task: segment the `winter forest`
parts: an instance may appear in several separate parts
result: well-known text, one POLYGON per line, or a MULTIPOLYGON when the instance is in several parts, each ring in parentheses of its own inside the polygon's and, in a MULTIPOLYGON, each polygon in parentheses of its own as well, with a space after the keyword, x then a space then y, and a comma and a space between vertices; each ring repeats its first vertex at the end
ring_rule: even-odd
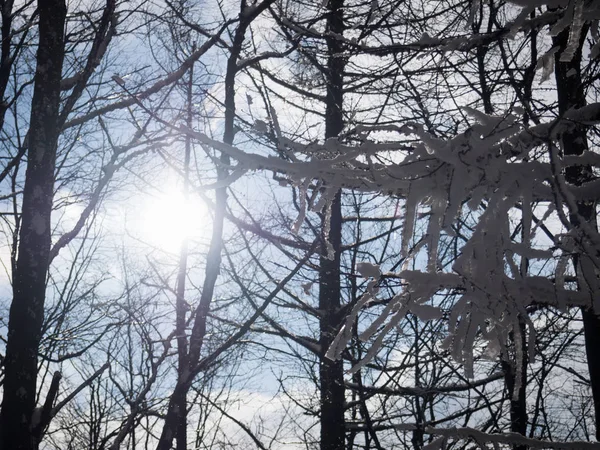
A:
POLYGON ((600 174, 600 0, 1 0, 0 106, 0 450, 282 450, 457 450, 600 449, 600 236, 597 222, 600 174))

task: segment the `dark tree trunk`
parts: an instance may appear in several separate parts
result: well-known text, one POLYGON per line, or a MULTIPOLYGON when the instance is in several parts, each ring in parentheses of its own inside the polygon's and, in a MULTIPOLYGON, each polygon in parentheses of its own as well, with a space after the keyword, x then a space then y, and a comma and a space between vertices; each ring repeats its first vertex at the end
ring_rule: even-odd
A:
MULTIPOLYGON (((156 450, 171 450, 173 440, 177 438, 177 450, 184 450, 182 435, 186 432, 187 412, 187 404, 186 397, 197 371, 197 366, 200 359, 206 333, 208 317, 216 283, 220 272, 223 242, 223 231, 227 202, 227 187, 222 187, 215 190, 215 206, 211 240, 206 260, 205 278, 203 283, 202 292, 194 320, 186 355, 180 352, 179 357, 180 364, 177 383, 169 402, 168 408, 160 438, 156 450)), ((240 0, 240 21, 235 32, 227 64, 225 79, 225 113, 223 142, 229 145, 233 144, 235 136, 235 80, 238 70, 237 66, 247 30, 254 19, 272 4, 275 0, 265 0, 256 7, 250 15, 243 14, 247 6, 246 0, 240 0)), ((224 153, 219 158, 224 168, 230 164, 230 157, 224 153)), ((228 170, 217 167, 218 179, 223 180, 228 174, 228 170)))
MULTIPOLYGON (((178 352, 178 377, 182 378, 189 366, 188 359, 187 338, 186 333, 187 311, 188 307, 185 297, 189 241, 186 236, 182 242, 179 257, 179 262, 176 291, 176 328, 178 352)), ((188 413, 187 396, 187 392, 183 392, 176 400, 178 404, 177 410, 179 414, 176 435, 176 450, 187 450, 187 419, 188 413)), ((194 65, 190 69, 186 95, 186 125, 191 129, 193 124, 192 95, 194 71, 194 65)), ((184 194, 186 201, 189 196, 189 185, 191 150, 191 139, 188 134, 185 141, 184 170, 184 194)))
POLYGON ((0 6, 2 22, 1 29, 2 42, 1 43, 0 70, 0 131, 3 127, 5 114, 7 110, 8 103, 4 97, 10 76, 12 61, 11 47, 12 41, 11 37, 12 31, 12 20, 13 16, 12 12, 13 6, 13 0, 7 0, 1 2, 0 6))
MULTIPOLYGON (((521 374, 517 370, 517 360, 519 353, 515 351, 514 362, 502 361, 502 367, 509 398, 510 408, 511 432, 526 436, 528 420, 526 396, 528 356, 527 352, 526 327, 522 320, 519 324, 521 335, 520 342, 514 342, 515 347, 520 346, 523 351, 520 363, 521 367, 521 374)), ((527 445, 515 444, 512 450, 526 450, 529 448, 527 445)))
POLYGON ((325 256, 321 256, 319 274, 319 309, 322 315, 320 322, 320 346, 322 351, 320 359, 320 379, 321 413, 320 417, 321 433, 321 450, 343 450, 345 439, 345 426, 344 411, 345 393, 343 375, 343 362, 341 358, 334 361, 330 360, 324 356, 332 341, 340 319, 339 315, 341 291, 340 284, 340 257, 339 252, 341 241, 341 213, 340 194, 338 191, 331 207, 331 228, 328 238, 330 242, 336 250, 334 259, 330 260, 325 256))
MULTIPOLYGON (((331 206, 331 216, 328 236, 322 236, 323 242, 328 239, 335 251, 334 259, 328 259, 326 245, 322 245, 319 274, 319 309, 322 315, 320 322, 320 345, 321 349, 320 370, 321 413, 320 418, 321 433, 320 446, 321 450, 343 450, 345 441, 345 426, 344 411, 345 395, 342 360, 332 361, 323 356, 331 343, 340 321, 339 313, 341 304, 340 257, 342 226, 341 201, 341 192, 337 192, 331 206)), ((335 37, 328 37, 327 41, 328 51, 325 138, 336 138, 343 129, 343 79, 344 61, 341 55, 342 51, 341 43, 335 37)), ((329 0, 328 30, 335 35, 341 35, 343 31, 343 0, 329 0)))
MULTIPOLYGON (((561 116, 571 108, 579 108, 585 106, 586 102, 581 73, 581 65, 582 51, 588 28, 584 27, 577 50, 570 61, 559 61, 568 43, 570 27, 563 31, 557 36, 553 38, 553 45, 560 48, 556 55, 555 70, 559 111, 561 116)), ((592 307, 582 309, 585 343, 595 414, 596 439, 600 441, 600 357, 598 350, 600 343, 600 318, 597 311, 592 307)), ((585 125, 576 125, 561 136, 562 150, 565 156, 582 154, 589 150, 585 125)), ((590 166, 572 166, 565 169, 565 180, 572 185, 579 186, 593 179, 594 175, 590 166)), ((595 202, 585 202, 577 203, 579 216, 597 229, 596 208, 595 202)), ((585 254, 575 254, 574 259, 575 267, 582 268, 586 261, 585 254)), ((577 228, 580 224, 580 219, 575 215, 571 215, 570 220, 573 226, 577 228)), ((589 275, 596 278, 595 273, 589 275)), ((583 274, 587 276, 584 269, 583 274)))
POLYGON ((0 445, 3 450, 34 449, 38 446, 32 430, 31 419, 36 399, 37 357, 44 315, 45 292, 51 242, 51 227, 50 220, 53 201, 54 175, 57 144, 60 132, 58 125, 60 98, 60 84, 64 52, 64 32, 66 9, 64 0, 47 0, 38 2, 39 18, 39 43, 30 121, 28 161, 23 197, 21 224, 17 265, 13 277, 13 299, 10 310, 5 366, 2 407, 0 413, 0 445))

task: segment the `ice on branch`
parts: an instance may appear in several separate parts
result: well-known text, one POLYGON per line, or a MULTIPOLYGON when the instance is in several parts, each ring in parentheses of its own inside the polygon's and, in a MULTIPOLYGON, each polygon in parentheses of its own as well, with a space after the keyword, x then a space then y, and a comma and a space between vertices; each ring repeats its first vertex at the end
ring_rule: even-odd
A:
POLYGON ((356 269, 361 276, 365 278, 372 278, 376 281, 380 279, 381 273, 380 269, 378 265, 367 262, 360 262, 356 264, 356 269))
MULTIPOLYGON (((405 199, 403 231, 400 255, 404 260, 403 269, 408 268, 410 259, 419 267, 414 248, 427 247, 427 264, 420 270, 404 270, 395 275, 404 282, 403 291, 392 298, 381 312, 358 337, 364 341, 372 341, 367 354, 350 372, 359 370, 376 356, 386 334, 410 313, 425 321, 440 318, 444 312, 435 305, 435 295, 441 292, 452 293, 457 298, 448 313, 449 335, 443 344, 456 360, 463 363, 467 376, 473 375, 475 341, 481 339, 487 342, 487 356, 509 357, 506 345, 511 334, 518 343, 522 333, 527 348, 516 347, 517 355, 528 351, 530 360, 534 358, 535 329, 525 309, 532 304, 544 303, 558 307, 590 304, 589 295, 565 289, 564 280, 567 257, 582 240, 572 239, 553 243, 559 248, 558 255, 546 248, 536 248, 534 238, 541 219, 534 226, 532 205, 536 201, 549 202, 548 210, 542 221, 553 211, 565 205, 552 205, 553 193, 547 182, 554 178, 550 162, 529 158, 530 152, 548 151, 547 142, 558 139, 569 126, 569 120, 562 119, 525 129, 514 115, 491 116, 470 108, 464 108, 474 122, 464 132, 449 140, 442 140, 431 135, 418 125, 405 127, 399 132, 418 137, 421 143, 400 162, 385 166, 369 165, 370 180, 382 190, 394 192, 405 199), (444 234, 450 235, 466 206, 475 211, 476 223, 449 272, 440 272, 437 262, 438 243, 444 234), (525 261, 545 260, 549 267, 556 267, 557 280, 530 276, 525 261), (417 221, 428 220, 426 235, 410 249, 417 221), (516 237, 509 220, 520 214, 523 231, 516 237), (424 216, 417 212, 425 209, 430 213, 424 216)), ((366 278, 372 277, 365 293, 353 308, 327 354, 331 358, 339 358, 350 339, 352 329, 362 308, 377 297, 374 283, 378 280, 379 267, 364 262, 357 265, 358 272, 366 278)), ((586 109, 568 112, 566 116, 597 122, 600 118, 593 106, 586 109)), ((563 164, 599 164, 593 154, 567 159, 563 164)), ((564 186, 572 197, 584 190, 571 186, 564 186)), ((524 370, 517 356, 515 364, 517 374, 524 370)))
MULTIPOLYGON (((368 126, 357 131, 364 137, 352 146, 331 138, 323 143, 300 144, 285 138, 278 129, 274 113, 272 118, 280 149, 297 156, 295 160, 249 153, 214 140, 203 134, 187 130, 193 137, 227 155, 245 170, 270 170, 284 175, 300 192, 300 212, 293 229, 298 231, 308 210, 324 214, 324 236, 328 235, 331 205, 337 191, 346 188, 361 191, 390 193, 404 200, 402 241, 398 250, 403 263, 398 274, 390 274, 402 281, 402 291, 389 301, 383 311, 359 336, 372 342, 366 357, 352 370, 357 370, 376 355, 387 332, 397 325, 411 312, 424 320, 430 320, 443 314, 449 318, 450 335, 445 344, 455 358, 464 363, 468 375, 472 370, 475 339, 486 340, 490 352, 506 357, 507 336, 524 332, 528 348, 517 349, 533 356, 534 329, 528 321, 526 309, 533 304, 544 304, 562 308, 569 306, 591 306, 591 299, 600 297, 596 288, 577 274, 578 279, 587 290, 575 291, 564 286, 565 264, 561 258, 575 251, 586 255, 596 269, 600 268, 600 235, 589 227, 570 227, 563 237, 552 243, 553 250, 535 248, 536 234, 551 213, 569 214, 575 201, 600 201, 600 192, 595 181, 572 187, 559 177, 565 167, 584 164, 599 167, 599 156, 592 152, 564 158, 554 150, 561 136, 576 126, 588 126, 600 123, 600 102, 582 108, 569 110, 562 117, 526 128, 512 111, 499 115, 488 115, 471 108, 464 108, 471 125, 453 138, 444 140, 430 134, 420 124, 386 125, 387 131, 417 142, 409 153, 402 140, 373 142, 367 139, 368 126), (471 208, 474 222, 467 233, 459 256, 452 266, 441 272, 437 252, 441 238, 453 235, 467 209, 471 208), (553 277, 539 277, 528 274, 526 260, 537 260, 557 276, 556 283, 553 277), (447 311, 436 310, 435 296, 441 293, 453 295, 456 299, 447 311), (546 212, 534 222, 531 204, 547 204, 546 212), (415 243, 415 223, 426 225, 426 234, 415 243), (521 217, 522 232, 515 234, 510 219, 516 215, 521 217), (427 264, 417 258, 425 246, 427 251, 427 264), (394 152, 394 159, 375 157, 394 152), (420 270, 406 270, 413 265, 420 270)), ((353 308, 327 355, 338 359, 349 340, 360 310, 378 296, 374 277, 368 283, 366 292, 353 308)), ((327 243, 327 256, 334 257, 332 245, 327 243)), ((370 271, 361 266, 365 276, 372 276, 370 271)))

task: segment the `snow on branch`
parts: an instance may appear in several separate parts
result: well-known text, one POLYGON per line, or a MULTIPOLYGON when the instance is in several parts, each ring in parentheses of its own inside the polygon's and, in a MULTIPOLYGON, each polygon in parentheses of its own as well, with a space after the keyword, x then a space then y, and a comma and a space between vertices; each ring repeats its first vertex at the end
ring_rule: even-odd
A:
POLYGON ((528 448, 534 449, 591 450, 600 450, 600 443, 594 443, 583 441, 561 442, 551 442, 528 438, 517 433, 488 434, 476 429, 467 427, 461 428, 446 428, 426 427, 425 432, 432 435, 442 436, 431 443, 423 447, 423 450, 444 450, 452 447, 448 445, 448 440, 463 440, 467 439, 472 440, 484 448, 486 443, 494 444, 494 448, 501 448, 497 445, 522 445, 528 448))
MULTIPOLYGON (((589 306, 593 293, 568 290, 547 278, 530 276, 519 269, 518 261, 522 259, 557 260, 557 251, 569 254, 578 246, 577 251, 589 254, 598 270, 600 250, 598 233, 592 230, 571 228, 554 243, 554 249, 541 250, 532 246, 532 202, 534 193, 557 190, 557 176, 551 162, 531 161, 531 150, 543 148, 550 152, 561 135, 575 124, 596 123, 600 117, 600 105, 596 104, 585 108, 570 111, 560 119, 530 128, 524 128, 513 115, 490 116, 466 107, 464 111, 476 121, 472 126, 451 140, 441 140, 429 134, 419 125, 404 127, 401 132, 416 135, 421 143, 399 163, 382 167, 371 166, 372 181, 378 183, 384 191, 390 191, 405 197, 404 229, 400 253, 405 269, 412 258, 408 250, 413 234, 416 213, 419 208, 429 208, 427 234, 424 239, 427 247, 427 265, 420 271, 404 270, 397 274, 405 283, 405 288, 388 303, 381 313, 358 337, 364 341, 374 339, 364 359, 351 368, 354 373, 375 357, 386 334, 410 312, 424 320, 436 319, 443 314, 437 306, 429 304, 439 291, 454 292, 458 297, 449 314, 449 335, 443 344, 456 360, 463 363, 467 376, 473 377, 473 350, 476 338, 483 337, 488 343, 487 355, 508 355, 505 345, 511 332, 518 343, 523 332, 527 333, 529 359, 534 359, 535 328, 528 317, 526 307, 540 302, 561 308, 572 306, 589 306), (451 274, 437 271, 437 245, 443 233, 453 234, 452 226, 466 206, 478 212, 476 224, 451 269, 451 274), (510 224, 511 215, 516 214, 515 206, 520 208, 524 226, 523 240, 515 241, 510 224)), ((339 358, 350 337, 361 307, 375 299, 376 285, 370 282, 365 294, 352 311, 327 354, 331 358, 339 358)), ((559 187, 566 193, 546 192, 561 203, 553 205, 556 210, 569 209, 576 195, 572 188, 564 184, 559 187)), ((562 171, 566 166, 597 163, 597 155, 592 153, 559 161, 562 171)), ((565 267, 555 264, 557 280, 565 267)))
MULTIPOLYGON (((600 269, 600 237, 596 231, 582 227, 571 227, 557 236, 551 246, 541 249, 535 247, 534 202, 544 201, 550 212, 569 213, 573 202, 584 198, 598 201, 600 192, 585 184, 575 187, 559 179, 566 166, 599 164, 600 157, 594 152, 562 158, 554 150, 562 134, 577 126, 600 123, 600 102, 579 109, 570 110, 560 118, 527 128, 512 114, 492 116, 470 108, 463 108, 473 123, 465 130, 450 140, 442 140, 430 134, 419 123, 390 128, 400 139, 387 142, 374 142, 366 139, 368 129, 356 130, 358 144, 346 145, 333 138, 321 144, 302 145, 280 136, 279 148, 297 156, 292 160, 250 153, 212 139, 204 134, 185 128, 179 130, 227 155, 237 163, 236 174, 257 170, 267 170, 282 174, 300 191, 301 211, 293 229, 298 230, 308 209, 327 214, 335 189, 348 188, 394 195, 405 200, 402 240, 398 254, 404 265, 393 276, 404 280, 403 290, 388 303, 380 314, 359 336, 362 341, 374 340, 365 358, 351 370, 357 371, 376 355, 385 337, 409 312, 424 320, 431 320, 442 316, 442 311, 431 301, 441 292, 455 294, 456 300, 449 313, 449 335, 444 344, 456 360, 463 363, 468 377, 473 375, 473 350, 475 339, 483 338, 488 343, 487 355, 507 355, 506 343, 511 332, 517 339, 523 332, 529 348, 516 351, 528 351, 532 360, 535 329, 527 314, 527 307, 543 304, 561 308, 590 305, 597 293, 573 291, 564 286, 564 256, 576 251, 588 255, 596 268, 600 269), (443 236, 452 236, 466 211, 471 208, 475 222, 451 268, 446 272, 439 271, 438 244, 443 236), (521 270, 523 259, 544 261, 550 269, 547 277, 534 277, 521 270), (425 235, 410 252, 416 220, 428 221, 425 235), (510 223, 515 214, 520 214, 523 231, 517 240, 510 223), (328 190, 310 196, 309 185, 319 187, 322 180, 327 180, 328 190), (406 139, 419 141, 411 150, 406 150, 406 139), (426 248, 426 265, 415 259, 426 248), (534 157, 534 153, 546 152, 546 158, 534 157), (420 270, 407 270, 413 261, 420 270), (377 158, 391 153, 395 158, 377 158)), ((379 268, 362 261, 357 268, 362 275, 371 279, 363 296, 354 307, 327 353, 328 358, 339 359, 352 334, 351 330, 362 308, 378 297, 379 268)))

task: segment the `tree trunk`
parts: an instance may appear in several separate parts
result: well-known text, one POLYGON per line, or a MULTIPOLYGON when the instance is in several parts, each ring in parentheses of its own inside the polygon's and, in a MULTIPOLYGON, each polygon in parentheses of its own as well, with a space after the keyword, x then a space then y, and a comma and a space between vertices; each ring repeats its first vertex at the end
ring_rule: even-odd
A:
POLYGON ((38 2, 39 18, 39 42, 30 121, 28 160, 24 190, 17 266, 13 276, 13 299, 10 310, 6 352, 2 407, 0 413, 0 448, 4 450, 35 449, 39 445, 33 436, 31 420, 36 401, 37 357, 44 316, 45 292, 51 242, 51 215, 53 198, 56 151, 60 131, 57 125, 60 105, 60 84, 64 52, 64 32, 66 9, 64 0, 46 0, 38 2))
POLYGON ((0 67, 0 130, 3 128, 4 120, 8 105, 8 103, 5 99, 5 92, 9 82, 12 63, 12 38, 13 0, 2 1, 0 8, 2 21, 1 28, 2 41, 1 44, 0 67))
MULTIPOLYGON (((222 256, 224 222, 227 205, 227 187, 221 187, 215 190, 215 208, 210 245, 206 259, 205 277, 199 304, 197 308, 187 350, 187 355, 180 354, 180 362, 186 364, 179 367, 177 383, 170 400, 161 435, 156 450, 171 450, 173 439, 184 434, 184 426, 181 421, 187 418, 187 406, 186 397, 197 371, 196 367, 200 359, 206 333, 207 321, 216 283, 220 272, 222 256)), ((225 98, 224 102, 225 110, 223 143, 232 145, 235 137, 235 80, 238 70, 237 64, 241 53, 247 29, 255 18, 275 0, 265 0, 254 9, 251 14, 244 15, 247 5, 246 0, 240 0, 240 22, 236 30, 228 58, 225 79, 225 98)), ((228 176, 228 170, 217 166, 217 176, 220 181, 228 176)), ((220 159, 224 168, 230 165, 230 159, 227 154, 222 153, 220 159)), ((177 438, 177 450, 183 450, 182 439, 177 438)))
MULTIPOLYGON (((502 362, 502 367, 509 398, 510 408, 511 432, 526 436, 528 423, 526 394, 528 357, 526 335, 526 327, 524 322, 520 319, 519 323, 520 331, 520 342, 514 341, 515 350, 514 361, 507 360, 502 362), (515 351, 517 346, 521 346, 522 352, 521 361, 517 362, 517 358, 519 358, 519 352, 515 351), (518 373, 517 367, 518 362, 521 365, 521 373, 518 373)), ((512 450, 527 450, 529 446, 522 444, 514 444, 512 450)), ((516 333, 512 333, 513 339, 516 333)))
MULTIPOLYGON (((568 43, 570 28, 564 30, 553 39, 553 45, 560 48, 556 55, 555 68, 559 113, 562 117, 570 108, 579 108, 587 105, 581 75, 581 68, 582 50, 588 29, 586 25, 582 31, 578 48, 570 61, 559 61, 568 43)), ((600 343, 600 317, 594 307, 582 308, 585 343, 595 414, 596 440, 600 440, 600 357, 598 350, 600 343)), ((576 125, 568 131, 564 133, 561 138, 562 149, 564 156, 580 155, 589 150, 585 125, 576 125)), ((593 179, 594 175, 590 166, 572 166, 565 169, 565 180, 572 185, 579 186, 593 179)), ((579 216, 597 229, 597 222, 594 202, 583 201, 577 203, 579 216)), ((583 268, 586 258, 585 254, 574 254, 574 266, 578 268, 578 273, 586 274, 583 268)), ((580 227, 580 219, 575 215, 571 215, 570 220, 574 228, 580 227)), ((588 275, 597 277, 596 272, 588 275)))
MULTIPOLYGON (((189 247, 189 240, 187 236, 183 239, 180 249, 176 290, 176 329, 178 353, 178 377, 181 378, 184 374, 188 367, 188 356, 186 328, 188 306, 185 297, 187 270, 189 247)), ((176 400, 178 404, 177 410, 179 414, 176 435, 176 450, 187 450, 187 418, 188 412, 187 397, 187 393, 183 392, 176 400)), ((187 202, 189 195, 190 160, 191 156, 191 139, 189 135, 185 138, 184 173, 184 197, 186 201, 184 208, 188 207, 187 202)), ((192 96, 194 69, 193 64, 190 69, 186 95, 186 124, 191 130, 193 123, 192 96)))
MULTIPOLYGON (((320 322, 320 383, 321 405, 320 425, 321 433, 320 446, 321 450, 343 450, 345 441, 345 425, 344 412, 345 394, 343 374, 343 360, 331 361, 324 356, 334 337, 340 321, 341 292, 340 275, 340 258, 342 227, 341 191, 338 191, 331 205, 331 216, 328 236, 321 236, 323 241, 319 273, 319 309, 322 315, 320 322), (329 241, 335 251, 333 259, 328 258, 325 240, 329 241)), ((344 61, 341 55, 342 47, 338 39, 330 35, 327 39, 328 52, 325 138, 336 138, 343 129, 343 79, 344 61)), ((343 0, 329 0, 329 15, 327 20, 328 30, 335 35, 343 35, 343 0)))

